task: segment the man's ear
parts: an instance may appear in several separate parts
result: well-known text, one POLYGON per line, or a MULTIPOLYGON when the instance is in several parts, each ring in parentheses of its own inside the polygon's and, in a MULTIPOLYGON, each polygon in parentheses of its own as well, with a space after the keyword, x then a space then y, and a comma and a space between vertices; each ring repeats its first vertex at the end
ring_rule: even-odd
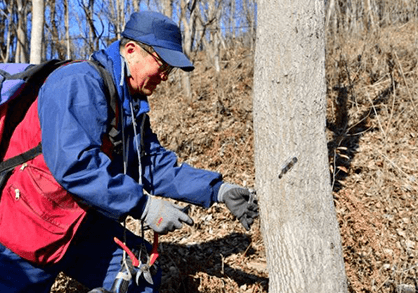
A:
POLYGON ((137 45, 133 42, 128 42, 125 46, 125 50, 127 54, 131 54, 135 52, 137 49, 138 51, 138 49, 137 45))

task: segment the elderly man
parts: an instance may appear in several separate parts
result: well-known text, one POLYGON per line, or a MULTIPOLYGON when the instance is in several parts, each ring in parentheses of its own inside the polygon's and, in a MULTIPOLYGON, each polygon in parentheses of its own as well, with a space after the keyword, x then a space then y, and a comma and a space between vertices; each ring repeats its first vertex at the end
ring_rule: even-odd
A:
MULTIPOLYGON (((156 12, 139 12, 132 15, 122 34, 123 39, 93 54, 91 58, 102 65, 111 75, 118 96, 116 110, 112 111, 107 99, 108 91, 98 70, 87 62, 76 62, 59 68, 50 75, 40 91, 37 99, 13 134, 9 144, 15 148, 6 151, 5 158, 12 157, 16 147, 24 151, 42 141, 42 155, 16 168, 3 189, 0 202, 0 292, 49 292, 58 273, 62 271, 90 288, 101 288, 108 291, 129 284, 128 292, 157 292, 161 277, 161 269, 145 277, 118 273, 133 260, 125 257, 121 246, 114 242, 115 237, 124 242, 128 248, 138 251, 145 246, 145 253, 151 252, 151 245, 128 231, 120 224, 128 215, 140 220, 157 233, 164 234, 182 227, 183 222, 190 225, 194 222, 180 207, 160 198, 164 197, 205 207, 222 201, 248 230, 257 212, 257 205, 252 201, 250 192, 245 188, 223 182, 221 174, 194 168, 186 164, 178 165, 175 154, 163 148, 150 128, 147 98, 161 82, 166 81, 173 67, 189 71, 195 68, 182 50, 180 29, 172 20, 156 12), (113 132, 109 132, 110 121, 115 121, 113 132)), ((132 275, 139 270, 131 270, 132 275)))

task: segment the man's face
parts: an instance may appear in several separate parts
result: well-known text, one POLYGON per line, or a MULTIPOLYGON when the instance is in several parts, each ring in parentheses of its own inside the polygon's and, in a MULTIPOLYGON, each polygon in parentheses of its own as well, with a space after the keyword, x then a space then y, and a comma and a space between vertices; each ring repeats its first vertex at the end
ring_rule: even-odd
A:
POLYGON ((130 42, 125 45, 125 58, 128 64, 131 75, 128 79, 128 83, 131 94, 140 94, 148 96, 152 94, 156 88, 162 81, 166 81, 168 76, 167 67, 156 53, 147 52, 137 44, 133 42, 130 42))

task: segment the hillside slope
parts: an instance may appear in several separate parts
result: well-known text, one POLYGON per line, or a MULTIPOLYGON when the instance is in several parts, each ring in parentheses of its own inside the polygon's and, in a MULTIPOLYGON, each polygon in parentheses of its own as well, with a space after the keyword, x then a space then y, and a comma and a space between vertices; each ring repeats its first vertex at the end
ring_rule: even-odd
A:
MULTIPOLYGON (((345 36, 327 43, 327 72, 328 96, 327 133, 334 199, 342 236, 344 256, 350 292, 391 292, 415 284, 417 269, 417 227, 418 155, 417 134, 418 130, 417 23, 409 23, 399 27, 386 29, 354 38, 345 36)), ((151 122, 163 145, 177 153, 181 162, 223 173, 225 180, 250 187, 254 186, 254 171, 252 109, 253 52, 239 48, 222 53, 222 73, 218 77, 203 55, 195 56, 196 69, 192 75, 193 100, 190 104, 184 99, 179 83, 178 72, 149 99, 152 107, 151 122)), ((247 232, 231 216, 224 206, 217 204, 207 210, 195 207, 190 210, 196 225, 160 237, 161 261, 164 273, 161 293, 188 292, 268 292, 268 276, 264 247, 258 219, 251 231, 247 232)), ((73 292, 82 290, 78 284, 61 275, 52 292, 73 292)), ((130 222, 132 230, 139 232, 136 221, 130 222)))

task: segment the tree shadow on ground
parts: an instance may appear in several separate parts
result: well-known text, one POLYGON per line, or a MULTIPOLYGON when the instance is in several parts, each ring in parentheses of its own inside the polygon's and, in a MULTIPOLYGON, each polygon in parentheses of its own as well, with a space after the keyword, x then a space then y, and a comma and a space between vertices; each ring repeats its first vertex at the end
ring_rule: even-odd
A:
POLYGON ((257 273, 251 274, 246 266, 243 262, 255 255, 256 251, 251 246, 251 240, 248 235, 237 233, 233 233, 222 238, 197 244, 187 245, 182 245, 167 243, 162 243, 160 247, 163 252, 160 260, 162 264, 163 272, 163 281, 161 292, 169 293, 199 292, 199 287, 212 288, 211 292, 223 292, 223 288, 217 288, 223 283, 220 279, 227 280, 231 280, 236 283, 238 287, 245 286, 257 285, 267 292, 268 286, 268 278, 263 276, 263 273, 257 273), (233 263, 233 267, 227 264, 224 260, 233 255, 238 255, 233 261, 228 261, 228 263, 233 263), (198 273, 205 273, 205 278, 195 278, 198 273), (218 282, 212 278, 219 278, 218 282))
MULTIPOLYGON (((163 271, 162 285, 160 291, 163 293, 175 293, 206 292, 199 289, 202 286, 206 288, 212 287, 211 292, 224 292, 223 286, 227 287, 224 280, 235 282, 238 287, 256 285, 264 291, 268 291, 268 278, 260 275, 267 275, 265 274, 250 274, 238 268, 243 261, 255 254, 255 250, 251 246, 251 238, 247 235, 239 233, 232 233, 223 238, 191 245, 187 244, 183 245, 166 242, 160 242, 159 247, 160 254, 158 262, 163 271), (225 263, 225 259, 234 254, 238 256, 233 267, 225 263), (204 273, 199 277, 195 276, 200 273, 204 273), (217 281, 212 280, 213 277, 217 278, 217 281)), ((68 277, 61 273, 55 285, 53 292, 66 292, 86 293, 90 290, 75 280, 68 277)))
MULTIPOLYGON (((360 114, 356 120, 350 118, 349 111, 349 103, 355 104, 356 95, 353 89, 354 85, 351 81, 349 86, 342 86, 344 77, 340 77, 339 85, 334 86, 332 89, 337 92, 337 97, 332 102, 335 106, 335 116, 332 122, 327 119, 326 125, 328 130, 332 131, 332 139, 327 143, 331 175, 331 182, 333 191, 337 192, 343 188, 343 182, 348 176, 348 171, 350 170, 352 162, 358 152, 360 139, 366 133, 378 130, 378 128, 372 126, 371 120, 375 118, 381 110, 383 105, 387 102, 389 98, 394 92, 398 85, 392 76, 392 72, 389 73, 392 81, 389 86, 380 92, 375 98, 371 99, 371 105, 364 111, 360 114)), ((352 171, 358 174, 364 170, 360 167, 352 171)), ((345 68, 344 64, 340 67, 345 68)), ((391 61, 388 58, 388 63, 391 61)))

